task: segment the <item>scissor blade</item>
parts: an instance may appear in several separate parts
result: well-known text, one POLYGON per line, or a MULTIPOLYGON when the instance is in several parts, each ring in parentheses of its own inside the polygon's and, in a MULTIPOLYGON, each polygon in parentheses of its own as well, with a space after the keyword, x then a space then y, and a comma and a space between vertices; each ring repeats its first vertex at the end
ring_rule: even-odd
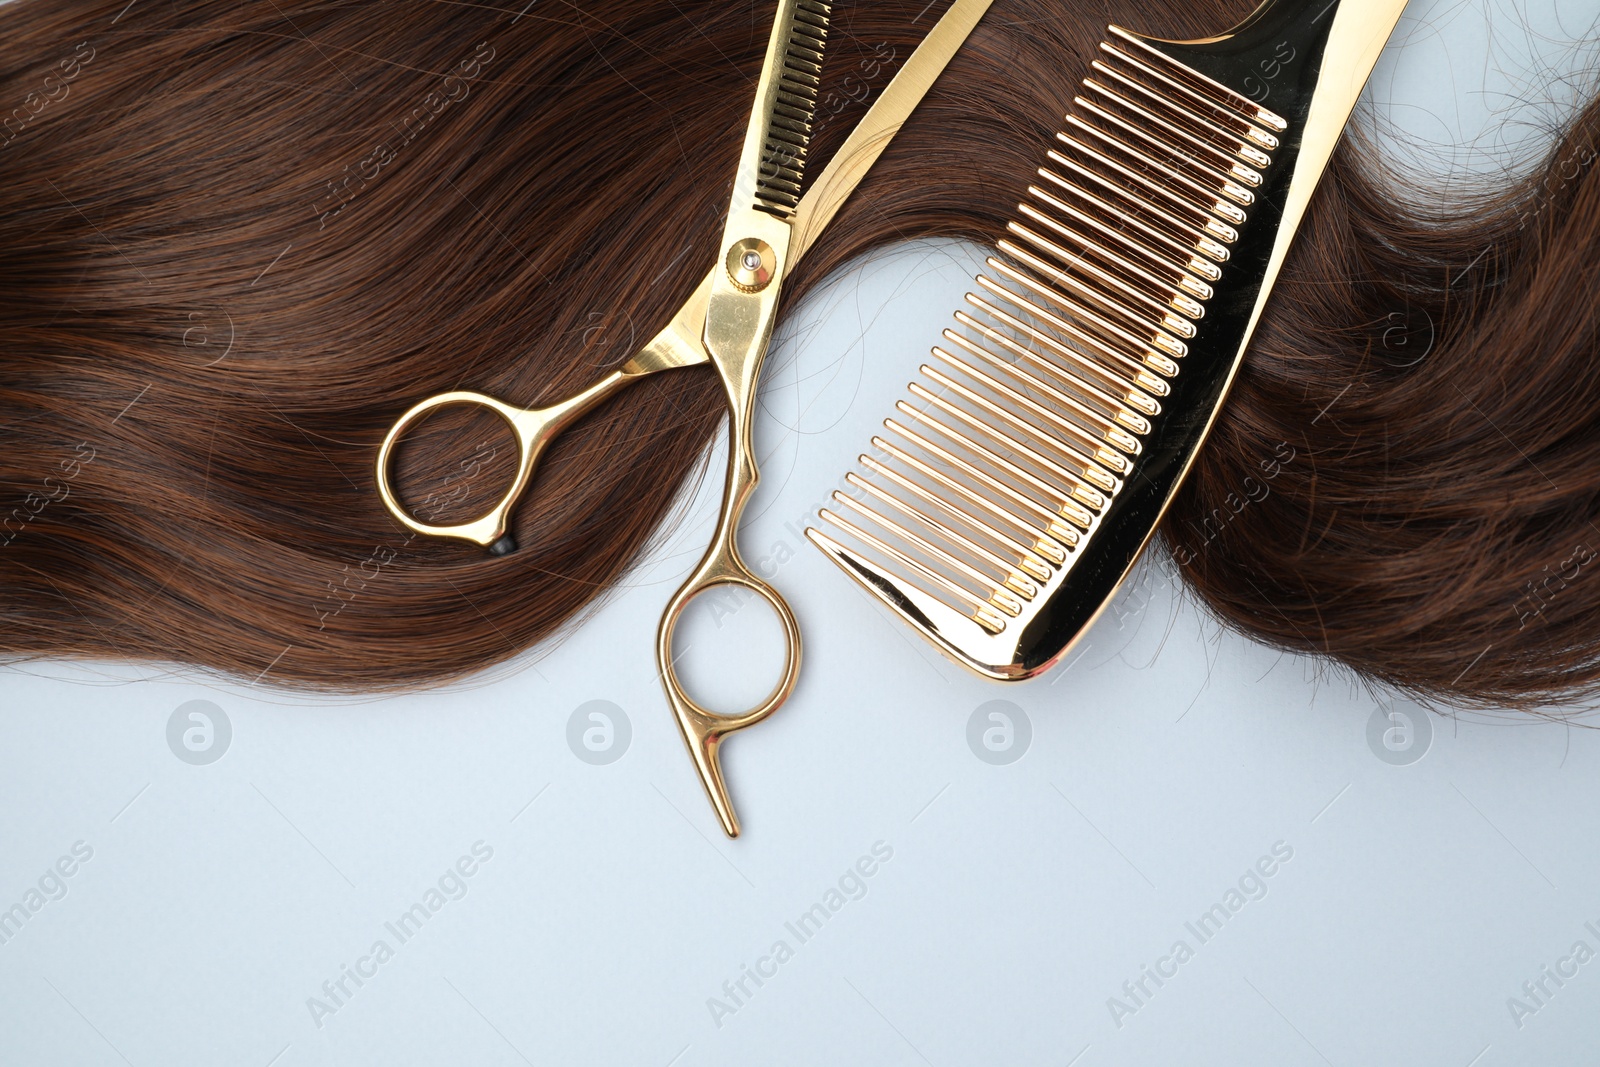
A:
POLYGON ((803 170, 816 110, 831 8, 824 0, 778 0, 776 15, 739 162, 731 204, 729 225, 743 230, 736 217, 744 210, 755 210, 786 220, 799 204, 803 170))
POLYGON ((791 221, 790 266, 799 261, 886 148, 992 4, 992 0, 955 0, 869 109, 799 204, 791 221))
MULTIPOLYGON (((878 98, 794 209, 791 221, 793 232, 788 259, 789 269, 798 263, 891 141, 990 6, 993 0, 955 0, 878 98)), ((709 272, 672 321, 623 368, 625 373, 637 374, 704 363, 710 360, 702 342, 706 306, 713 275, 709 272)))

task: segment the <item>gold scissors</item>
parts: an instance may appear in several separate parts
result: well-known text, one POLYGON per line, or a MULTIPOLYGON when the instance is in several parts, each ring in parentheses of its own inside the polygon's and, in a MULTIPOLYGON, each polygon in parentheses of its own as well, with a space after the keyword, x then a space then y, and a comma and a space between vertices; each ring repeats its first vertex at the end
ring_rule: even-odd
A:
POLYGON ((386 507, 407 528, 419 534, 468 540, 502 555, 515 549, 507 533, 511 511, 529 485, 536 462, 557 434, 620 387, 654 372, 711 362, 720 374, 731 416, 728 467, 719 521, 704 558, 667 605, 657 634, 656 655, 664 688, 705 789, 728 837, 738 837, 739 825, 720 769, 719 746, 725 736, 764 720, 786 700, 798 680, 801 644, 798 623, 782 595, 747 568, 736 545, 739 522, 759 477, 751 440, 758 377, 769 342, 783 278, 832 218, 988 8, 992 0, 956 0, 886 88, 803 198, 799 195, 805 151, 815 110, 830 8, 821 0, 780 0, 743 146, 719 254, 712 268, 667 326, 622 366, 571 398, 545 408, 523 409, 473 391, 448 391, 415 404, 389 430, 376 457, 377 488, 386 507), (389 481, 392 451, 405 432, 434 410, 451 405, 484 406, 505 420, 517 438, 520 461, 508 491, 490 511, 476 519, 452 526, 418 521, 405 510, 389 481), (761 705, 740 714, 722 716, 699 705, 685 691, 672 664, 672 637, 685 606, 699 594, 720 585, 742 586, 766 600, 775 610, 785 633, 786 654, 782 677, 761 705))

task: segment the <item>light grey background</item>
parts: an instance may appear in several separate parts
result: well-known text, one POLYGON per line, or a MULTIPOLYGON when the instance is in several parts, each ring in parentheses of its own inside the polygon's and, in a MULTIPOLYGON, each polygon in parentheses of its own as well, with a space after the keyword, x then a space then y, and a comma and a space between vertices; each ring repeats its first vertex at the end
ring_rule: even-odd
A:
MULTIPOLYGON (((846 272, 788 322, 772 355, 759 440, 766 478, 742 541, 752 562, 769 561, 806 631, 805 674, 788 706, 725 750, 745 837, 723 840, 661 698, 650 652, 659 610, 705 543, 720 477, 711 477, 643 567, 571 636, 475 683, 420 695, 340 703, 274 691, 270 677, 226 683, 148 666, 31 663, 0 680, 0 909, 64 885, 0 949, 0 1064, 547 1064, 1017 1064, 1546 1065, 1595 1063, 1600 960, 1589 961, 1516 1020, 1508 1003, 1582 941, 1599 952, 1600 740, 1589 731, 1482 715, 1437 718, 1397 756, 1368 727, 1421 729, 1426 716, 1323 663, 1271 651, 1225 632, 1147 566, 1062 670, 1009 687, 967 676, 871 602, 798 536, 890 407, 968 284, 976 251, 959 245, 900 248, 846 272), (387 928, 480 841, 476 872, 404 944, 387 928), (982 738, 994 702, 1032 737, 1020 760, 984 761, 982 738), (395 953, 336 1002, 322 990, 382 939, 395 953), (212 763, 221 734, 182 741, 197 699, 222 710, 232 740, 212 763), (1205 943, 1188 928, 1242 881, 1242 905, 1205 943), (1163 985, 1124 991, 1183 940, 1194 952, 1163 985), (793 952, 761 986, 745 976, 781 941, 793 952), (93 855, 58 883, 44 874, 76 844, 93 855), (788 926, 819 902, 830 917, 803 942, 788 926)), ((1468 189, 1528 161, 1592 81, 1597 0, 1424 4, 1418 0, 1372 79, 1365 120, 1424 142, 1395 152, 1396 166, 1468 189)), ((759 695, 773 672, 775 627, 762 607, 717 601, 683 637, 691 683, 727 705, 759 695)))

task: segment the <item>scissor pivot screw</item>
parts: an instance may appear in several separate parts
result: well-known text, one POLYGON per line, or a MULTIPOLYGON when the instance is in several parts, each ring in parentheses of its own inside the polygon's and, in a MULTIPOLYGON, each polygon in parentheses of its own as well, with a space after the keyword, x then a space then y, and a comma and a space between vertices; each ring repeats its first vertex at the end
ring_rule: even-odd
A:
POLYGON ((775 253, 769 244, 757 238, 745 238, 733 243, 729 250, 726 261, 726 268, 730 279, 736 287, 745 292, 756 292, 766 287, 772 279, 775 268, 775 253))

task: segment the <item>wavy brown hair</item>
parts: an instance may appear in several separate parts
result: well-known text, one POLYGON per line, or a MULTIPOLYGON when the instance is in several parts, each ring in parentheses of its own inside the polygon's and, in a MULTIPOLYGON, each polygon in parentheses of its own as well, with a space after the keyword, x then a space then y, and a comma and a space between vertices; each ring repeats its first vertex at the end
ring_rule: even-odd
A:
MULTIPOLYGON (((470 387, 531 406, 582 388, 665 324, 711 257, 768 26, 768 4, 694 0, 341 3, 298 0, 15 0, 0 11, 0 641, 13 656, 83 655, 178 661, 315 689, 379 689, 439 682, 504 660, 571 622, 638 559, 696 465, 721 416, 719 384, 705 368, 658 376, 622 393, 560 440, 514 520, 515 555, 407 536, 382 509, 371 482, 376 443, 400 410, 433 391, 470 387)), ((1317 652, 1424 695, 1516 704, 1573 694, 1598 680, 1600 451, 1600 179, 1593 164, 1600 114, 1592 105, 1528 181, 1471 213, 1424 215, 1400 202, 1371 154, 1349 139, 1336 154, 1214 434, 1163 528, 1185 578, 1233 626, 1277 644, 1317 652)), ((1236 0, 1000 0, 785 289, 788 305, 848 259, 889 242, 938 235, 991 241, 1010 214, 1109 20, 1177 38, 1214 32, 1247 12, 1236 0)), ((814 158, 822 163, 939 13, 919 0, 837 3, 814 158)), ((461 516, 511 460, 504 430, 463 417, 435 419, 404 448, 399 477, 424 517, 461 516)))

